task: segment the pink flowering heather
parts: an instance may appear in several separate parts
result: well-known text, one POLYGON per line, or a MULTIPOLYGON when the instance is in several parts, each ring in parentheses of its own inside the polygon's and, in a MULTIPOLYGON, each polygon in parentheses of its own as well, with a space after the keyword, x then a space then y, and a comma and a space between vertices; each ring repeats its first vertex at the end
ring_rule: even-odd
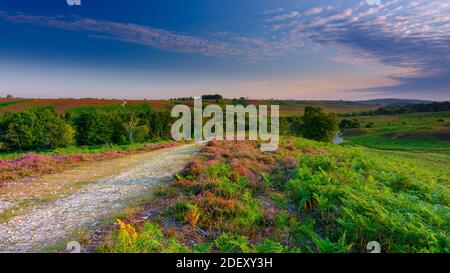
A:
POLYGON ((122 156, 128 154, 145 151, 150 151, 177 146, 181 142, 168 142, 170 143, 156 144, 146 144, 144 147, 126 151, 109 151, 97 154, 85 154, 81 153, 68 155, 60 154, 50 156, 33 153, 27 154, 15 159, 4 160, 0 160, 0 184, 7 182, 15 181, 29 177, 37 177, 49 174, 60 172, 74 164, 87 161, 114 159, 122 156))

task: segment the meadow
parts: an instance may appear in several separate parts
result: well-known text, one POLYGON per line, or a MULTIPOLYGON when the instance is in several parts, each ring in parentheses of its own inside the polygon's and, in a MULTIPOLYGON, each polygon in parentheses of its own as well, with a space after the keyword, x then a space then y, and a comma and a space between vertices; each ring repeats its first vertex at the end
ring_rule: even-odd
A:
POLYGON ((450 154, 450 112, 439 112, 437 113, 416 113, 396 115, 362 116, 351 117, 358 120, 361 124, 361 128, 344 130, 344 138, 351 143, 364 146, 375 149, 420 152, 429 152, 450 154), (366 124, 371 124, 370 128, 365 128, 366 124))

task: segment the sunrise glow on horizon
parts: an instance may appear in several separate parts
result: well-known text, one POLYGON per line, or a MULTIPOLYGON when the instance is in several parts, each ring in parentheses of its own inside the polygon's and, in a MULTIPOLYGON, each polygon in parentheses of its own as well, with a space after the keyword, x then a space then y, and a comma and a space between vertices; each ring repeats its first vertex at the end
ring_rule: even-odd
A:
POLYGON ((219 1, 197 0, 150 1, 138 0, 127 6, 123 1, 82 0, 82 6, 68 6, 65 0, 49 1, 2 0, 0 4, 0 32, 3 38, 0 44, 0 97, 10 93, 17 97, 51 98, 68 97, 80 98, 87 97, 140 99, 144 98, 153 99, 193 96, 209 93, 219 93, 228 98, 237 97, 321 100, 358 100, 374 98, 402 98, 436 100, 450 100, 450 3, 446 1, 432 1, 382 0, 380 5, 364 0, 334 1, 325 0, 311 1, 239 0, 219 1))

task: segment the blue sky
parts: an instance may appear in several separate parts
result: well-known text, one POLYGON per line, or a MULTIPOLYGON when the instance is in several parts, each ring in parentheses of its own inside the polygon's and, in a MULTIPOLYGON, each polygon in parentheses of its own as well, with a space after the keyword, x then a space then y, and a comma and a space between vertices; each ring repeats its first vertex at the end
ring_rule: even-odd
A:
POLYGON ((348 99, 353 100, 384 97, 415 98, 438 100, 450 100, 450 1, 406 0, 381 0, 379 5, 376 0, 350 0, 340 1, 318 0, 171 0, 159 1, 81 0, 81 6, 68 6, 65 0, 34 1, 20 0, 0 0, 0 96, 9 93, 23 97, 165 98, 217 93, 230 97, 312 99, 348 99))

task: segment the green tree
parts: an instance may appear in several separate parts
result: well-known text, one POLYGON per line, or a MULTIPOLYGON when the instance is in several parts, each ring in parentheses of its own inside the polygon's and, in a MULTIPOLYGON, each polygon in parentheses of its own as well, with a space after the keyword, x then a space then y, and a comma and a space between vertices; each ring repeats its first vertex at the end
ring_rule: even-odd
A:
POLYGON ((138 143, 142 143, 143 142, 148 138, 149 132, 150 131, 147 125, 143 125, 136 127, 136 129, 134 135, 134 141, 138 143))
POLYGON ((134 116, 131 116, 130 120, 122 124, 127 133, 128 139, 130 143, 134 143, 134 139, 136 131, 136 130, 138 127, 140 119, 138 118, 133 115, 134 116))
POLYGON ((8 148, 8 149, 13 150, 31 149, 34 148, 35 138, 35 127, 37 123, 37 118, 34 111, 25 111, 17 113, 7 113, 2 123, 2 139, 8 148))
POLYGON ((340 123, 339 124, 339 128, 342 129, 349 129, 360 128, 361 125, 357 119, 342 119, 340 123))
POLYGON ((71 125, 67 124, 64 119, 58 116, 56 112, 52 109, 46 109, 42 111, 37 111, 36 115, 38 119, 38 123, 35 127, 35 134, 36 138, 35 140, 37 148, 42 148, 51 149, 65 147, 72 145, 74 141, 75 132, 71 125))
POLYGON ((111 121, 110 117, 107 113, 103 113, 99 111, 87 111, 82 113, 75 117, 73 122, 76 129, 76 137, 78 145, 95 145, 102 144, 111 143, 112 131, 111 121))
POLYGON ((70 146, 73 142, 74 136, 74 129, 68 124, 52 109, 33 109, 15 113, 7 113, 0 124, 0 141, 2 141, 7 149, 12 150, 48 149, 70 146))
POLYGON ((306 138, 326 142, 330 142, 333 138, 338 130, 338 124, 337 119, 335 115, 331 113, 327 114, 322 112, 322 109, 318 107, 306 106, 304 115, 302 119, 302 123, 299 127, 301 135, 306 138))

